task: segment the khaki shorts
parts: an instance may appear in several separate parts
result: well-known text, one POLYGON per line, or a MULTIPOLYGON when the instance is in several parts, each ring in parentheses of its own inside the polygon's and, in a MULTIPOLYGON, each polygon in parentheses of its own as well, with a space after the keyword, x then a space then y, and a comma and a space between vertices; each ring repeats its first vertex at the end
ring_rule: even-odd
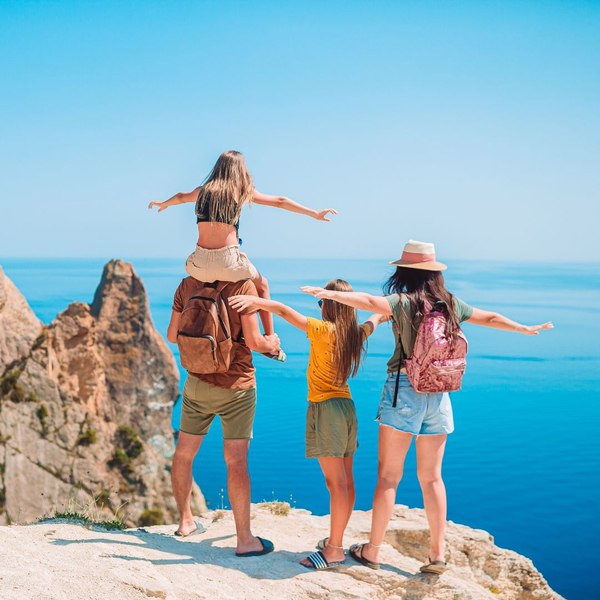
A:
POLYGON ((307 414, 306 437, 306 458, 349 457, 353 455, 358 447, 357 436, 357 420, 355 406, 353 400, 349 398, 331 398, 321 402, 309 402, 307 414))
POLYGON ((211 283, 215 281, 223 281, 236 282, 248 279, 252 280, 258 277, 258 272, 245 253, 240 252, 240 247, 236 244, 217 249, 208 249, 197 246, 195 252, 188 257, 185 267, 186 272, 195 279, 207 283, 211 283))
POLYGON ((215 387, 203 382, 195 376, 188 374, 183 392, 180 431, 186 433, 194 435, 207 435, 214 418, 218 415, 221 420, 224 439, 251 439, 256 406, 256 388, 241 390, 231 390, 215 387))

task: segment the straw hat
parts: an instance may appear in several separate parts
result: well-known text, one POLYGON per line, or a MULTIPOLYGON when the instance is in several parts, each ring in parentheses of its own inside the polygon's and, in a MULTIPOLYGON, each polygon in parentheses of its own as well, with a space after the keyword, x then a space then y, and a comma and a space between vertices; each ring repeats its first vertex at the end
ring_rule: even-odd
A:
POLYGON ((401 259, 390 262, 391 265, 418 269, 432 271, 442 271, 447 269, 447 265, 443 263, 436 261, 435 248, 433 244, 414 240, 410 240, 405 244, 401 259))

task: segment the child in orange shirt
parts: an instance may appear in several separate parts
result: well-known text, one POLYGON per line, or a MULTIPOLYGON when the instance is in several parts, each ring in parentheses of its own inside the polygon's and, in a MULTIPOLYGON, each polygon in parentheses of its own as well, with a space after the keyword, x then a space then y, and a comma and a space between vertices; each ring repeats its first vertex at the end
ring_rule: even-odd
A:
MULTIPOLYGON (((231 306, 238 310, 251 309, 262 310, 277 314, 305 333, 310 341, 310 353, 307 373, 308 385, 308 402, 306 437, 306 457, 318 459, 330 493, 331 519, 330 536, 319 542, 317 551, 300 562, 309 569, 322 570, 337 567, 345 563, 343 544, 343 535, 354 506, 355 494, 352 468, 354 453, 357 447, 357 421, 355 408, 347 381, 356 374, 364 356, 366 340, 384 317, 373 315, 362 325, 358 324, 356 310, 329 300, 318 301, 322 311, 322 319, 310 318, 279 302, 251 296, 234 296, 229 299, 231 306)), ((340 291, 352 291, 352 287, 345 281, 337 279, 329 282, 324 289, 340 291)))

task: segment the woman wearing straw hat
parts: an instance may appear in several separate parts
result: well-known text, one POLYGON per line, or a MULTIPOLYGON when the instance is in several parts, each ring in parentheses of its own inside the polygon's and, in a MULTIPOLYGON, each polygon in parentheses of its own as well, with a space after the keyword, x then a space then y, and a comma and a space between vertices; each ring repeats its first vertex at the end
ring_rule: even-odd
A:
POLYGON ((451 336, 459 334, 461 321, 528 335, 538 335, 539 331, 553 328, 552 322, 533 326, 522 325, 497 313, 473 308, 446 290, 442 273, 448 266, 437 261, 433 244, 410 240, 405 246, 401 259, 391 262, 397 268, 385 285, 386 296, 376 296, 359 292, 339 292, 305 285, 302 290, 317 297, 333 300, 352 307, 393 317, 395 330, 398 334, 394 353, 388 364, 388 374, 379 409, 379 457, 378 480, 373 502, 372 527, 369 542, 350 547, 350 553, 358 562, 378 570, 380 549, 394 506, 397 488, 402 476, 405 457, 414 436, 416 437, 417 471, 431 534, 430 548, 427 560, 420 570, 425 573, 441 574, 446 568, 444 557, 444 536, 446 520, 446 496, 441 469, 447 435, 454 429, 449 393, 419 393, 413 388, 406 373, 405 360, 412 355, 417 332, 427 306, 442 302, 446 315, 446 330, 451 336))

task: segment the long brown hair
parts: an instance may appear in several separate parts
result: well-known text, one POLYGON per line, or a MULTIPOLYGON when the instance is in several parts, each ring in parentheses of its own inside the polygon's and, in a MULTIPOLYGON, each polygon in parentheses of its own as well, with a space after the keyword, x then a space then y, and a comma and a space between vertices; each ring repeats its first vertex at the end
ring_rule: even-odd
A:
MULTIPOLYGON (((333 364, 336 369, 334 384, 340 386, 345 384, 349 378, 356 375, 364 357, 366 336, 365 332, 358 324, 356 309, 328 299, 323 299, 322 310, 323 319, 333 324, 333 364)), ((353 291, 352 286, 345 280, 333 279, 324 286, 326 290, 349 292, 353 291)))
POLYGON ((412 316, 411 325, 416 331, 424 314, 426 301, 432 305, 439 303, 446 314, 446 335, 451 338, 455 337, 460 329, 459 321, 456 312, 452 295, 445 286, 443 275, 438 271, 431 271, 398 266, 384 286, 385 294, 400 294, 404 293, 408 296, 410 304, 410 311, 412 316))
POLYGON ((234 224, 238 220, 244 203, 253 201, 254 184, 242 154, 236 151, 226 151, 220 155, 212 170, 201 187, 196 205, 196 214, 201 215, 207 203, 209 208, 208 214, 211 222, 220 222, 234 224))

